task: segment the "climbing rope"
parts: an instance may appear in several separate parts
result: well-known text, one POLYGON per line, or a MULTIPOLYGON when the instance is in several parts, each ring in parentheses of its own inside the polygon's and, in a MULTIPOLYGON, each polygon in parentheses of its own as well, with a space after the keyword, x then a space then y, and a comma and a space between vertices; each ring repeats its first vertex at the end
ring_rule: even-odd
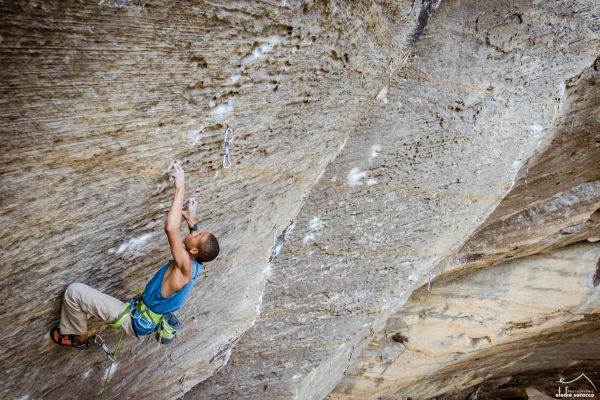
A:
POLYGON ((122 331, 119 340, 114 353, 111 353, 107 346, 104 343, 100 335, 96 334, 94 336, 94 343, 101 347, 103 351, 107 354, 107 356, 111 361, 104 384, 103 390, 100 397, 100 400, 103 400, 104 396, 106 392, 111 370, 114 362, 115 362, 117 353, 123 336, 123 332, 122 331))
POLYGON ((225 150, 225 152, 223 158, 223 168, 227 169, 231 167, 231 163, 229 153, 229 148, 231 144, 231 142, 233 138, 233 133, 231 128, 227 125, 224 138, 225 150), (228 140, 228 133, 232 134, 231 135, 231 139, 228 140))

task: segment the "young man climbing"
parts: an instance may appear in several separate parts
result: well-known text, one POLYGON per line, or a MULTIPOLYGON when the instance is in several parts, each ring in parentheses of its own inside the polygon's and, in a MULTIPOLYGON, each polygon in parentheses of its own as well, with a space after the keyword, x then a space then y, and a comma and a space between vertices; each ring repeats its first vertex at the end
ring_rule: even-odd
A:
MULTIPOLYGON (((89 348, 87 325, 87 315, 89 314, 101 319, 131 336, 140 336, 155 333, 164 319, 173 326, 172 320, 166 316, 174 317, 171 313, 181 308, 193 288, 196 279, 204 263, 214 260, 220 251, 217 239, 211 234, 207 232, 198 233, 195 222, 196 202, 190 198, 187 210, 182 212, 184 196, 184 172, 179 164, 174 164, 170 174, 174 179, 175 194, 173 202, 166 219, 164 230, 167 236, 173 258, 157 271, 154 276, 148 283, 141 297, 124 303, 119 300, 81 283, 73 283, 65 291, 61 315, 60 325, 50 331, 51 340, 60 345, 71 346, 81 349, 89 348), (182 216, 187 222, 191 233, 181 241, 180 227, 182 216)), ((175 325, 179 324, 175 317, 175 325)))

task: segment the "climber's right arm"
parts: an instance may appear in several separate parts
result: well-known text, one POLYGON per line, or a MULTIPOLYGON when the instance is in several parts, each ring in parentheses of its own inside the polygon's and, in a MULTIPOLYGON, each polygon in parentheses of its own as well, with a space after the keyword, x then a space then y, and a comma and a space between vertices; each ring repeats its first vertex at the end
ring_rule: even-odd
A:
POLYGON ((182 246, 182 242, 180 229, 182 214, 181 212, 183 204, 184 192, 184 172, 182 168, 178 163, 173 166, 173 171, 170 175, 174 178, 174 182, 175 192, 174 199, 166 219, 164 230, 167 235, 173 259, 177 267, 183 271, 191 270, 191 262, 189 256, 182 246))

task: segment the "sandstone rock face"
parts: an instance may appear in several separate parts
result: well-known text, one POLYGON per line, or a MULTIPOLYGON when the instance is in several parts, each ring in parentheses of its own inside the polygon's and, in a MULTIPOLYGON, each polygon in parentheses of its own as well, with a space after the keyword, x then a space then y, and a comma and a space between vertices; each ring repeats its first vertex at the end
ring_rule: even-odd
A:
MULTIPOLYGON (((594 95, 596 74, 590 67, 598 54, 597 6, 591 1, 563 2, 388 2, 208 3, 113 0, 94 3, 0 3, 1 98, 0 209, 2 223, 0 265, 4 322, 0 334, 0 359, 8 377, 0 385, 4 398, 91 398, 99 395, 108 363, 102 351, 77 352, 55 346, 43 334, 58 323, 62 292, 71 282, 80 281, 125 300, 129 288, 141 288, 170 255, 161 228, 173 194, 163 171, 174 159, 180 160, 187 173, 187 195, 198 199, 200 226, 220 238, 223 251, 218 260, 207 265, 192 297, 178 315, 183 324, 176 343, 158 350, 153 339, 124 339, 109 390, 110 398, 177 398, 181 392, 181 377, 185 380, 189 398, 323 398, 338 384, 352 363, 416 289, 438 274, 487 217, 488 225, 546 202, 572 209, 573 220, 558 231, 547 228, 537 236, 576 235, 552 242, 562 246, 576 238, 596 238, 596 155, 566 156, 568 148, 595 140, 594 95), (576 177, 523 202, 500 203, 508 191, 521 190, 525 160, 530 158, 532 181, 540 188, 569 158, 576 177), (274 225, 280 232, 293 220, 294 226, 273 262, 268 263, 274 225), (225 126, 233 128, 230 169, 222 169, 225 126), (558 136, 565 142, 563 159, 545 151, 558 136)), ((118 335, 91 319, 90 331, 100 330, 111 348, 118 335)), ((499 241, 501 254, 515 241, 499 241)), ((587 319, 575 322, 592 326, 598 322, 587 319)))
MULTIPOLYGON (((426 286, 417 290, 401 310, 392 317, 351 367, 329 398, 431 398, 464 391, 479 386, 519 370, 527 371, 521 357, 527 358, 537 351, 543 353, 532 339, 549 332, 566 333, 578 328, 579 334, 593 334, 596 339, 598 332, 582 331, 576 322, 585 320, 585 314, 600 313, 600 286, 594 285, 593 276, 600 271, 600 244, 579 244, 556 251, 504 263, 497 266, 478 269, 474 272, 449 274, 435 281, 435 290, 428 295, 426 286), (482 359, 491 355, 497 362, 495 371, 488 359, 486 372, 474 367, 460 368, 468 360, 482 359), (511 359, 511 353, 529 343, 522 356, 511 359)), ((600 357, 597 347, 585 358, 574 342, 568 347, 569 339, 564 341, 562 353, 554 353, 553 364, 536 367, 537 371, 573 367, 593 360, 600 365, 600 357)), ((559 379, 547 373, 547 385, 559 379)), ((586 370, 591 375, 598 367, 586 370)))
POLYGON ((565 106, 551 140, 544 149, 534 154, 523 163, 513 188, 494 211, 451 261, 452 268, 476 267, 498 263, 510 258, 521 257, 546 251, 579 241, 586 240, 595 241, 600 240, 600 173, 600 122, 597 117, 600 112, 600 91, 598 87, 600 74, 594 65, 584 70, 581 75, 567 82, 565 106))
MULTIPOLYGON (((288 243, 270 269, 260 317, 233 350, 231 361, 221 372, 192 391, 194 398, 237 397, 262 398, 321 398, 329 392, 391 314, 407 299, 413 289, 425 283, 446 265, 440 263, 457 250, 514 185, 520 167, 536 148, 546 149, 567 111, 565 83, 585 72, 597 56, 597 46, 586 38, 597 34, 593 4, 557 4, 553 9, 539 3, 462 2, 441 4, 429 22, 412 55, 389 89, 378 96, 377 103, 349 138, 342 152, 331 162, 301 210, 288 243)), ((595 193, 587 199, 593 204, 595 193)))
MULTIPOLYGON (((310 190, 381 89, 389 83, 390 57, 399 65, 420 34, 435 3, 318 3, 215 3, 118 1, 83 2, 1 3, 0 46, 3 75, 0 83, 2 144, 0 178, 3 229, 0 238, 3 317, 0 360, 11 378, 1 382, 3 396, 38 398, 90 398, 98 395, 108 363, 100 350, 83 353, 56 347, 43 335, 58 322, 62 293, 69 283, 79 281, 123 299, 131 296, 128 288, 141 288, 170 255, 161 228, 173 194, 163 171, 176 158, 187 171, 187 194, 198 199, 201 228, 215 233, 224 248, 219 260, 207 266, 192 298, 178 314, 183 323, 177 343, 159 351, 152 340, 125 339, 109 391, 113 398, 141 397, 162 398, 180 396, 180 378, 185 375, 187 390, 226 364, 232 346, 254 322, 261 302, 273 226, 284 227, 296 216, 310 190), (233 127, 232 169, 221 168, 225 126, 233 127)), ((116 333, 107 330, 103 335, 111 348, 116 344, 116 333)), ((92 320, 91 331, 103 328, 92 320)))

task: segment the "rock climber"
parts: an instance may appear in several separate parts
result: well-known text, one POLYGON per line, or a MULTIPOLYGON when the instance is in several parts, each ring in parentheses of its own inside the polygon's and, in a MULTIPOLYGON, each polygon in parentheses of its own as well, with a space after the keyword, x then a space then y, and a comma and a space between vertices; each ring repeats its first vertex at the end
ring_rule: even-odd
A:
MULTIPOLYGON (((51 340, 60 345, 71 346, 81 349, 89 348, 87 325, 87 315, 89 314, 101 319, 131 336, 137 337, 154 333, 161 327, 167 315, 174 317, 171 313, 181 308, 192 290, 198 275, 204 263, 214 260, 218 256, 220 249, 217 239, 207 231, 199 233, 195 222, 196 200, 190 199, 186 210, 182 212, 184 197, 184 171, 179 164, 174 164, 170 174, 174 180, 175 196, 166 219, 164 230, 167 236, 173 258, 158 270, 146 286, 141 296, 126 303, 92 288, 82 283, 73 283, 65 290, 59 326, 50 331, 51 340), (190 232, 183 240, 183 247, 181 241, 180 227, 182 216, 187 222, 190 232)), ((171 319, 166 321, 167 325, 180 325, 175 317, 175 323, 171 319)))

